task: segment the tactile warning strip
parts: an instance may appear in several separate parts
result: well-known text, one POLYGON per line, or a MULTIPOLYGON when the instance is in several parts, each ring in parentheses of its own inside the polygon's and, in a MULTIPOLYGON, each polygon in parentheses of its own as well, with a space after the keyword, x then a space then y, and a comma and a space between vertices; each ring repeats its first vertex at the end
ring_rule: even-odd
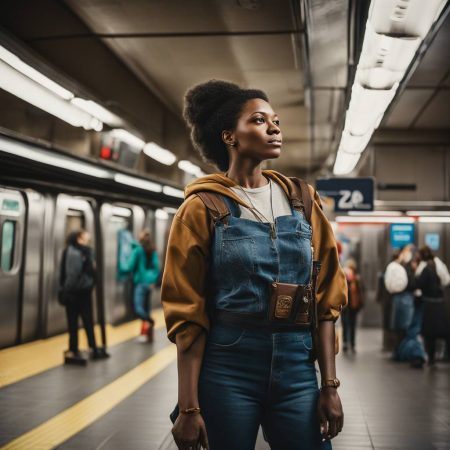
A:
POLYGON ((53 449, 100 418, 133 393, 148 381, 176 360, 176 349, 175 345, 169 345, 133 369, 101 389, 30 431, 3 446, 1 450, 27 450, 31 449, 36 450, 53 449))
MULTIPOLYGON (((5 349, 0 351, 0 388, 27 378, 52 368, 59 366, 63 363, 63 352, 67 349, 68 339, 68 333, 57 336, 5 349)), ((139 335, 141 321, 135 320, 116 327, 106 324, 107 342, 109 347, 120 343, 139 335)), ((158 329, 165 326, 162 308, 152 311, 152 316, 155 321, 155 328, 158 329)), ((80 348, 87 348, 87 343, 84 330, 80 328, 79 335, 80 348)), ((97 342, 101 342, 99 325, 95 328, 97 342)))

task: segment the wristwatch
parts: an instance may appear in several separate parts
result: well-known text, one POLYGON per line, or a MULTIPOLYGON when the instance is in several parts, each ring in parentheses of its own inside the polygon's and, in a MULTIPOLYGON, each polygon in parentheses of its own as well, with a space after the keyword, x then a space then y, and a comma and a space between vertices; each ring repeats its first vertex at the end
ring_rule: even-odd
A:
POLYGON ((340 385, 340 380, 336 378, 333 379, 323 380, 322 380, 321 384, 321 388, 327 387, 338 388, 340 385))

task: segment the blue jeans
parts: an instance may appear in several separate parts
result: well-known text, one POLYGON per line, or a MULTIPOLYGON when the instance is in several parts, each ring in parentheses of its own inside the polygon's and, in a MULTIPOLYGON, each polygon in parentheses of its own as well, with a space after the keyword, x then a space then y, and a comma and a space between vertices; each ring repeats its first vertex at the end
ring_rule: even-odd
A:
POLYGON ((141 320, 146 321, 152 322, 150 317, 151 303, 151 290, 148 284, 137 284, 134 289, 134 295, 133 300, 135 313, 141 320))
POLYGON ((415 306, 412 320, 406 332, 406 335, 397 349, 395 356, 397 360, 404 361, 410 361, 418 359, 426 360, 425 350, 422 343, 419 339, 419 336, 421 331, 423 315, 423 304, 421 303, 415 306))
POLYGON ((406 331, 411 324, 413 319, 414 311, 414 295, 410 292, 402 292, 404 293, 394 294, 392 298, 391 329, 395 331, 406 331))
POLYGON ((321 440, 317 409, 318 389, 315 366, 309 359, 312 342, 310 331, 302 331, 275 333, 244 330, 240 328, 221 324, 213 324, 208 338, 199 383, 199 400, 206 426, 211 450, 254 450, 260 423, 272 450, 331 450, 331 442, 321 440))

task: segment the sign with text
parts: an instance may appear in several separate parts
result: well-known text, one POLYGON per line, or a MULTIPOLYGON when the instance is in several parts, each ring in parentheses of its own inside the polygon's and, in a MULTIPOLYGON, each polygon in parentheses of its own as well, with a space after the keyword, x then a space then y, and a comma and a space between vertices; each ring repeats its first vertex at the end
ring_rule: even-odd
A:
POLYGON ((402 248, 406 245, 414 243, 414 230, 415 228, 413 223, 400 223, 396 224, 394 223, 390 225, 390 243, 392 248, 402 248))
POLYGON ((317 180, 316 185, 317 190, 321 196, 333 198, 335 203, 334 212, 360 211, 373 211, 374 207, 374 178, 324 178, 317 180))

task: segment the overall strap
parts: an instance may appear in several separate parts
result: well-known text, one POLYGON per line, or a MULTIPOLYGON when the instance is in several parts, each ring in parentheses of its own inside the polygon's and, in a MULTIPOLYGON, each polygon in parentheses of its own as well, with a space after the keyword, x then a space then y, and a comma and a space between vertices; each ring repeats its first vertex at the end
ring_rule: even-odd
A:
POLYGON ((305 218, 311 226, 311 220, 313 200, 307 183, 303 180, 299 178, 293 177, 289 178, 292 183, 291 203, 295 210, 304 210, 305 218))
POLYGON ((217 223, 219 221, 224 221, 225 218, 230 215, 230 210, 221 195, 217 193, 209 191, 200 191, 195 194, 201 199, 208 210, 210 215, 212 218, 214 223, 217 223))

